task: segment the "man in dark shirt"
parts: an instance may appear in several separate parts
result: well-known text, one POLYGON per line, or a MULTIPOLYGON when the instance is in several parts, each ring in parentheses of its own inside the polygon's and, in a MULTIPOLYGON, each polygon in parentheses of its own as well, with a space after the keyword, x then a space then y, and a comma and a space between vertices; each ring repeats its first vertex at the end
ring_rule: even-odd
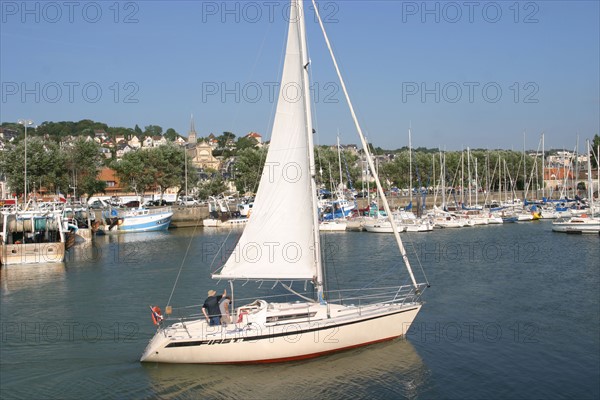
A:
POLYGON ((220 312, 219 303, 222 297, 226 296, 226 288, 222 295, 216 296, 216 290, 208 290, 208 296, 203 305, 202 310, 203 313, 209 323, 209 326, 216 326, 220 325, 220 320, 221 316, 220 312))

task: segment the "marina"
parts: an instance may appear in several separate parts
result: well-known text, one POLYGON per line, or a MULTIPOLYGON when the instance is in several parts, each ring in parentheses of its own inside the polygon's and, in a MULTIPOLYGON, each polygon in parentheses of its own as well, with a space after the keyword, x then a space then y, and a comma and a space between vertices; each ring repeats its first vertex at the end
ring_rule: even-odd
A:
POLYGON ((5 4, 0 66, 5 75, 0 140, 0 400, 25 399, 591 399, 600 399, 600 143, 597 100, 599 3, 582 1, 474 5, 391 2, 328 2, 289 0, 281 4, 238 2, 137 2, 94 4, 97 18, 70 7, 68 24, 62 17, 65 5, 5 4))
MULTIPOLYGON (((174 296, 173 308, 189 306, 188 299, 194 299, 198 314, 207 290, 225 288, 227 283, 210 280, 210 263, 222 242, 234 240, 228 231, 197 228, 96 237, 92 243, 78 245, 69 250, 64 263, 29 266, 5 266, 0 270, 1 398, 254 398, 360 397, 379 398, 552 398, 573 397, 587 399, 598 398, 599 344, 598 289, 600 284, 598 236, 552 233, 550 220, 463 229, 457 238, 455 229, 440 229, 427 234, 407 233, 403 236, 410 257, 427 263, 431 287, 427 292, 426 302, 405 338, 307 361, 257 366, 216 366, 139 363, 139 356, 156 330, 147 305, 168 300, 179 265, 183 262, 181 284, 174 296)), ((384 282, 397 264, 385 261, 378 252, 366 259, 364 254, 390 245, 393 236, 346 232, 323 234, 327 262, 346 266, 329 280, 353 280, 357 286, 384 282)))

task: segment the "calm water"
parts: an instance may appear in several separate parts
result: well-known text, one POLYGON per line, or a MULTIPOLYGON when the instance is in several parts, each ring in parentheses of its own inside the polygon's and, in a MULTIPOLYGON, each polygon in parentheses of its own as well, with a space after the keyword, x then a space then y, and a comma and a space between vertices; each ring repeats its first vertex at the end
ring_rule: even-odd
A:
MULTIPOLYGON (((259 366, 143 365, 137 361, 154 332, 148 305, 167 303, 180 265, 184 265, 172 302, 175 307, 202 303, 208 288, 224 289, 226 283, 209 280, 214 249, 223 242, 225 234, 191 230, 99 237, 93 246, 79 246, 72 250, 65 264, 2 268, 0 278, 0 398, 120 399, 133 398, 375 398, 470 399, 493 398, 600 398, 600 237, 554 234, 548 222, 449 230, 438 230, 425 234, 403 235, 414 261, 418 256, 432 285, 424 295, 426 303, 405 339, 304 362, 259 366)), ((335 272, 327 276, 332 284, 360 286, 388 282, 399 260, 389 260, 383 255, 393 239, 388 235, 349 232, 325 236, 330 244, 328 256, 335 272)))

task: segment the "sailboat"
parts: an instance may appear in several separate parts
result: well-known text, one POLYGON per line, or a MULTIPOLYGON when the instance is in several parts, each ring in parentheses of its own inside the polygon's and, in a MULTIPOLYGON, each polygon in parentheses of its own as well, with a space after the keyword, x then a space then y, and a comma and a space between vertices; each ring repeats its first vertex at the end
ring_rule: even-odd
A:
POLYGON ((355 208, 354 204, 352 204, 344 197, 344 186, 342 178, 341 145, 340 145, 339 134, 337 137, 337 146, 340 180, 338 188, 335 192, 337 199, 326 203, 327 207, 322 219, 320 220, 319 227, 320 231, 338 232, 342 231, 346 231, 348 222, 347 223, 347 218, 355 208))
POLYGON ((594 209, 593 200, 593 189, 591 173, 590 153, 590 145, 588 139, 587 143, 588 157, 587 163, 588 179, 587 185, 588 193, 588 198, 591 203, 590 210, 590 215, 585 214, 571 217, 569 218, 560 218, 553 222, 552 230, 556 232, 575 233, 587 233, 596 234, 600 233, 600 217, 594 217, 593 211, 594 209))
MULTIPOLYGON (((269 148, 255 200, 252 214, 232 253, 223 266, 212 274, 213 279, 229 281, 233 290, 233 281, 271 282, 301 300, 295 301, 274 302, 272 295, 268 299, 259 299, 233 309, 231 324, 210 326, 204 318, 181 319, 169 325, 169 303, 166 308, 167 319, 157 318, 158 329, 141 356, 141 362, 192 363, 224 363, 229 364, 279 362, 309 358, 397 338, 405 334, 422 306, 421 297, 427 283, 417 283, 399 235, 395 233, 399 251, 410 278, 410 284, 367 290, 359 296, 341 300, 343 292, 326 291, 320 241, 311 110, 303 3, 297 0, 291 0, 289 27, 281 85, 269 148), (299 98, 290 99, 285 90, 290 87, 299 87, 299 98), (299 287, 312 285, 313 299, 299 292, 299 287), (286 213, 289 209, 306 210, 306 212, 286 213)), ((358 124, 351 103, 345 94, 371 169, 375 171, 366 141, 358 124)), ((391 213, 380 182, 376 176, 376 184, 386 212, 391 213)), ((322 30, 323 26, 316 6, 315 12, 322 30)), ((336 60, 332 53, 333 62, 339 77, 336 60)), ((341 86, 346 94, 345 85, 340 75, 341 86)), ((323 30, 330 51, 329 41, 323 30)))

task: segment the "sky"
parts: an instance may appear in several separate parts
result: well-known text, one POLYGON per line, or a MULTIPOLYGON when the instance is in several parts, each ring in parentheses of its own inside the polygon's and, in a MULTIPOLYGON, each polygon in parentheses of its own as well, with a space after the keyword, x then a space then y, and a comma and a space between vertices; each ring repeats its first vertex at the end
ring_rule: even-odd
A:
MULTIPOLYGON (((574 149, 578 141, 580 150, 600 130, 600 1, 376 1, 318 1, 318 5, 360 122, 371 143, 388 150, 408 146, 408 128, 412 130, 412 146, 456 150, 467 148, 537 149, 543 132, 546 148, 574 149)), ((269 139, 286 35, 288 1, 268 1, 56 1, 0 1, 0 78, 1 84, 0 123, 28 119, 35 122, 93 120, 124 127, 159 125, 186 136, 192 113, 199 137, 229 131, 239 136, 255 131, 269 139)), ((306 11, 306 17, 317 144, 334 144, 339 131, 341 143, 359 143, 358 137, 311 5, 306 11)))

